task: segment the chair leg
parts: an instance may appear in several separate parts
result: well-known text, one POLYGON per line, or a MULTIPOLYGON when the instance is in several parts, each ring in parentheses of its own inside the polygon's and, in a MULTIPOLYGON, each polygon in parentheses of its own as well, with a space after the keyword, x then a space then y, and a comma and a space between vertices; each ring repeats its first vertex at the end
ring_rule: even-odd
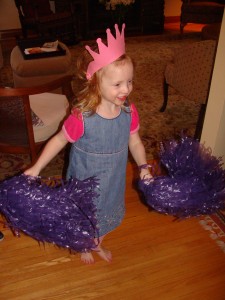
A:
POLYGON ((167 83, 165 78, 164 77, 163 87, 163 91, 164 101, 162 107, 160 108, 160 112, 164 112, 167 106, 168 98, 168 87, 169 85, 167 83))
POLYGON ((37 148, 31 148, 30 151, 30 155, 31 165, 35 164, 37 160, 38 156, 38 154, 37 154, 39 150, 39 148, 35 149, 37 148))
POLYGON ((71 147, 71 143, 68 143, 64 149, 64 162, 62 170, 62 176, 65 180, 66 179, 67 171, 69 162, 70 152, 71 147))
POLYGON ((180 34, 183 35, 183 32, 184 28, 187 24, 188 23, 180 22, 180 34))
POLYGON ((206 104, 201 104, 200 111, 199 113, 197 122, 194 136, 195 139, 200 140, 203 126, 204 120, 206 109, 206 104))

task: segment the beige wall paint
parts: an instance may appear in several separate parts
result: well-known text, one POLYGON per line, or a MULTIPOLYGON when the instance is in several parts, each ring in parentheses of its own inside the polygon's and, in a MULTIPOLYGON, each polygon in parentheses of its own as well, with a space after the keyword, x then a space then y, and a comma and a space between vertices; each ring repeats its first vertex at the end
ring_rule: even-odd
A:
POLYGON ((14 0, 0 0, 0 30, 5 30, 16 29, 21 27, 20 24, 17 10, 15 5, 14 0))
POLYGON ((212 149, 212 154, 218 157, 223 156, 223 161, 225 164, 225 75, 225 61, 224 57, 225 41, 225 14, 223 18, 220 35, 215 62, 211 84, 209 96, 203 129, 201 138, 201 142, 212 149))
POLYGON ((180 16, 181 8, 182 1, 180 0, 165 0, 165 6, 164 13, 165 17, 172 16, 180 16))
MULTIPOLYGON (((0 30, 5 30, 16 29, 21 28, 18 16, 17 10, 14 3, 14 0, 0 0, 0 30)), ((165 0, 165 10, 164 12, 165 16, 179 16, 180 14, 181 0, 165 0)))

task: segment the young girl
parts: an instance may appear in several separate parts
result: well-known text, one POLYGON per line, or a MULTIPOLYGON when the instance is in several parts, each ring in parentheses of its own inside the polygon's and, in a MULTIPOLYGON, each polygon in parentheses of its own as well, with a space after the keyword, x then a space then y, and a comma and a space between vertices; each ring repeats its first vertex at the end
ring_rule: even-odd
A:
MULTIPOLYGON (((102 247, 102 242, 106 234, 116 228, 122 221, 125 209, 124 203, 126 167, 128 154, 128 146, 133 157, 140 169, 140 178, 151 177, 147 165, 145 149, 138 133, 139 125, 138 114, 134 105, 128 103, 128 98, 133 88, 133 77, 134 67, 131 58, 125 54, 124 31, 125 25, 123 25, 121 35, 116 24, 116 38, 107 30, 108 47, 104 45, 100 39, 97 40, 99 53, 93 51, 87 46, 84 54, 78 61, 78 74, 84 85, 77 97, 78 102, 65 122, 60 132, 53 137, 47 144, 37 162, 29 169, 25 171, 25 175, 37 176, 40 172, 68 142, 72 143, 67 174, 67 178, 75 177, 82 180, 95 175, 99 180, 99 197, 95 200, 99 233, 100 238, 96 238, 96 247, 93 251, 109 263, 112 258, 111 252, 102 247)), ((91 252, 81 254, 81 260, 87 264, 95 262, 91 252)))

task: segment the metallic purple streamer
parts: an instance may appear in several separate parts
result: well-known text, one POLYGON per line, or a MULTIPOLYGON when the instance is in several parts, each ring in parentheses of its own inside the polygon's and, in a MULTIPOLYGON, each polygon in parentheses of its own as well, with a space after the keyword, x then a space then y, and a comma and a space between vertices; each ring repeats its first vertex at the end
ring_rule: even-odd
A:
POLYGON ((215 213, 217 210, 225 208, 225 171, 222 167, 222 159, 212 156, 210 149, 206 148, 196 140, 188 137, 182 137, 179 142, 174 140, 162 144, 160 156, 162 165, 166 168, 168 176, 157 176, 152 180, 148 181, 144 180, 139 180, 139 188, 142 192, 147 204, 159 212, 172 215, 179 217, 189 217, 215 213))
POLYGON ((42 181, 40 177, 35 178, 23 175, 19 175, 3 181, 0 184, 0 211, 5 217, 8 224, 14 232, 21 231, 41 242, 47 242, 52 243, 60 247, 64 247, 76 252, 84 252, 94 248, 95 246, 93 238, 98 236, 97 223, 95 216, 96 208, 93 201, 94 198, 98 197, 97 191, 98 187, 98 180, 92 177, 82 181, 75 178, 61 184, 54 187, 50 187, 42 181))

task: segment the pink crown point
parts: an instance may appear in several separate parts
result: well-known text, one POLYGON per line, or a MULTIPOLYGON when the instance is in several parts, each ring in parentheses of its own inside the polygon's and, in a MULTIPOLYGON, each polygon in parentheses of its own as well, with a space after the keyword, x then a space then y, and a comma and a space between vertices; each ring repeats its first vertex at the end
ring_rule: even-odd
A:
POLYGON ((95 72, 114 61, 124 54, 125 54, 125 43, 124 34, 125 24, 122 25, 122 29, 120 34, 120 32, 117 24, 115 24, 114 28, 115 26, 116 37, 114 37, 109 29, 106 30, 107 36, 107 46, 102 42, 101 38, 97 38, 96 42, 98 46, 98 52, 93 51, 89 46, 85 46, 86 49, 90 54, 93 58, 93 61, 90 62, 87 69, 86 78, 89 80, 95 72))

